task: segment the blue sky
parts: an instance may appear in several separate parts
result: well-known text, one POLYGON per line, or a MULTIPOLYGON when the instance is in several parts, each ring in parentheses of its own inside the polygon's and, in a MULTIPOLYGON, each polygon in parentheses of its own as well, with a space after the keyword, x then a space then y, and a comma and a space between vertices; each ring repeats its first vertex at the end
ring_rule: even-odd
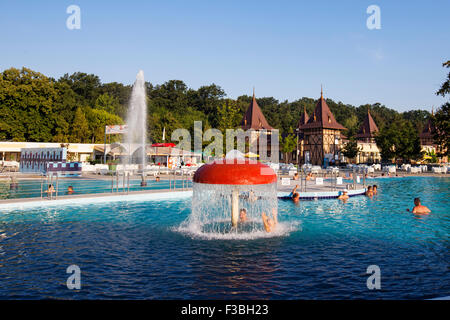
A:
POLYGON ((447 71, 441 65, 450 58, 450 1, 346 1, 234 1, 193 0, 185 1, 97 1, 71 0, 46 1, 0 0, 0 69, 25 66, 55 78, 78 71, 97 74, 103 82, 119 82, 131 84, 140 69, 144 70, 147 81, 158 84, 171 79, 180 79, 193 89, 213 82, 220 85, 232 99, 243 94, 251 94, 255 85, 257 97, 272 96, 280 100, 295 100, 304 96, 317 98, 320 94, 320 84, 324 86, 324 95, 335 100, 356 105, 379 102, 400 111, 420 108, 430 110, 441 105, 444 99, 433 94, 444 80, 447 71), (67 8, 71 3, 81 7, 81 30, 66 29, 67 8), (374 4, 381 8, 381 30, 370 30, 366 27, 367 7, 374 4))

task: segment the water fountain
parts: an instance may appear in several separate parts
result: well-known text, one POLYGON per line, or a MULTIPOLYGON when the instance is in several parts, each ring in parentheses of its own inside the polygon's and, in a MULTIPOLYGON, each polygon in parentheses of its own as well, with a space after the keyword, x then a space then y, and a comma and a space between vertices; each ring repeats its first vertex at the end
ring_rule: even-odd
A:
POLYGON ((141 69, 138 73, 134 84, 132 90, 126 122, 128 127, 128 130, 125 136, 125 141, 128 151, 128 155, 125 160, 124 164, 124 168, 134 162, 140 165, 142 173, 142 181, 141 185, 146 185, 144 172, 146 161, 147 119, 146 89, 144 77, 144 73, 141 69), (139 150, 138 155, 134 154, 139 150))
POLYGON ((181 225, 180 230, 202 237, 217 239, 247 239, 265 236, 279 235, 286 231, 284 226, 279 224, 274 232, 269 233, 265 231, 262 219, 263 212, 270 216, 273 210, 277 210, 277 177, 274 171, 268 166, 253 160, 236 158, 232 159, 217 160, 209 164, 205 164, 197 170, 193 178, 192 214, 181 225), (241 209, 246 209, 247 222, 240 221, 240 213, 241 209))

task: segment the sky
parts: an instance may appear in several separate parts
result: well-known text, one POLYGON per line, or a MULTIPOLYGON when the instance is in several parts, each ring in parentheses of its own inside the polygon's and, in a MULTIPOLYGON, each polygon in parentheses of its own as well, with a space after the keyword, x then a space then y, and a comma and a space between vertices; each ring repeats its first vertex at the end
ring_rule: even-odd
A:
POLYGON ((113 82, 132 84, 139 70, 144 70, 146 80, 156 85, 172 79, 182 79, 191 89, 214 83, 222 87, 230 98, 235 98, 243 94, 251 95, 254 86, 257 97, 272 96, 281 101, 292 101, 304 97, 319 98, 321 84, 326 98, 358 106, 362 104, 378 102, 399 111, 436 108, 443 104, 444 98, 435 95, 449 70, 442 67, 442 63, 450 59, 450 0, 418 1, 341 0, 337 1, 192 0, 126 1, 60 0, 48 1, 0 0, 0 71, 13 67, 27 67, 57 79, 66 73, 83 72, 97 74, 104 83, 113 82), (81 29, 67 29, 66 22, 70 15, 65 11, 72 4, 80 7, 81 29), (370 5, 377 5, 380 9, 381 28, 369 30, 366 21, 372 15, 365 12, 370 5))

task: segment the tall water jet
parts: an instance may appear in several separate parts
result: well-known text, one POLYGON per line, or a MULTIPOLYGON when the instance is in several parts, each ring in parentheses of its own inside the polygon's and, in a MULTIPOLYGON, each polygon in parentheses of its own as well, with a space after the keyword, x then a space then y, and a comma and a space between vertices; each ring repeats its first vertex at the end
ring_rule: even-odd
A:
POLYGON ((142 70, 136 75, 136 80, 133 86, 126 121, 128 128, 125 138, 126 146, 127 144, 128 154, 124 164, 138 163, 141 167, 143 180, 144 183, 144 173, 146 161, 147 122, 146 86, 145 88, 144 72, 142 70))

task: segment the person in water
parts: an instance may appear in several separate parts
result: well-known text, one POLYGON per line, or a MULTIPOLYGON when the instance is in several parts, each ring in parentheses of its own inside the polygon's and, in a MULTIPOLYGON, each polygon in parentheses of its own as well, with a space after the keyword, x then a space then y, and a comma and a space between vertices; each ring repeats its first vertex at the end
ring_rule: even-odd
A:
POLYGON ((160 181, 160 177, 158 176, 155 178, 156 182, 159 182, 160 181))
POLYGON ((298 186, 297 184, 293 189, 289 195, 289 196, 296 205, 299 201, 299 194, 296 190, 298 186))
POLYGON ((47 193, 51 193, 55 192, 55 190, 52 184, 50 184, 49 183, 48 188, 45 192, 47 193))
POLYGON ((372 186, 368 186, 367 190, 365 194, 366 196, 371 197, 373 196, 373 190, 372 186))
POLYGON ((274 230, 278 223, 277 215, 277 211, 274 207, 272 210, 272 214, 273 218, 268 217, 264 212, 261 213, 264 227, 266 232, 271 232, 274 230))
MULTIPOLYGON (((427 207, 422 205, 421 204, 420 198, 415 198, 414 201, 414 205, 415 205, 413 209, 412 208, 412 213, 417 214, 428 214, 432 211, 427 207)), ((409 211, 411 210, 407 209, 408 212, 411 212, 409 211)))
POLYGON ((348 193, 349 192, 345 189, 342 194, 338 197, 339 200, 343 200, 344 202, 349 199, 348 193))
POLYGON ((239 218, 239 223, 244 223, 248 221, 247 214, 247 210, 245 208, 241 208, 243 209, 240 209, 239 218))
POLYGON ((73 186, 69 186, 67 190, 68 195, 69 194, 73 194, 74 192, 73 186))
POLYGON ((293 180, 299 180, 299 176, 297 171, 294 175, 293 180))
POLYGON ((374 196, 376 193, 377 195, 377 185, 373 185, 372 189, 373 191, 374 196))

